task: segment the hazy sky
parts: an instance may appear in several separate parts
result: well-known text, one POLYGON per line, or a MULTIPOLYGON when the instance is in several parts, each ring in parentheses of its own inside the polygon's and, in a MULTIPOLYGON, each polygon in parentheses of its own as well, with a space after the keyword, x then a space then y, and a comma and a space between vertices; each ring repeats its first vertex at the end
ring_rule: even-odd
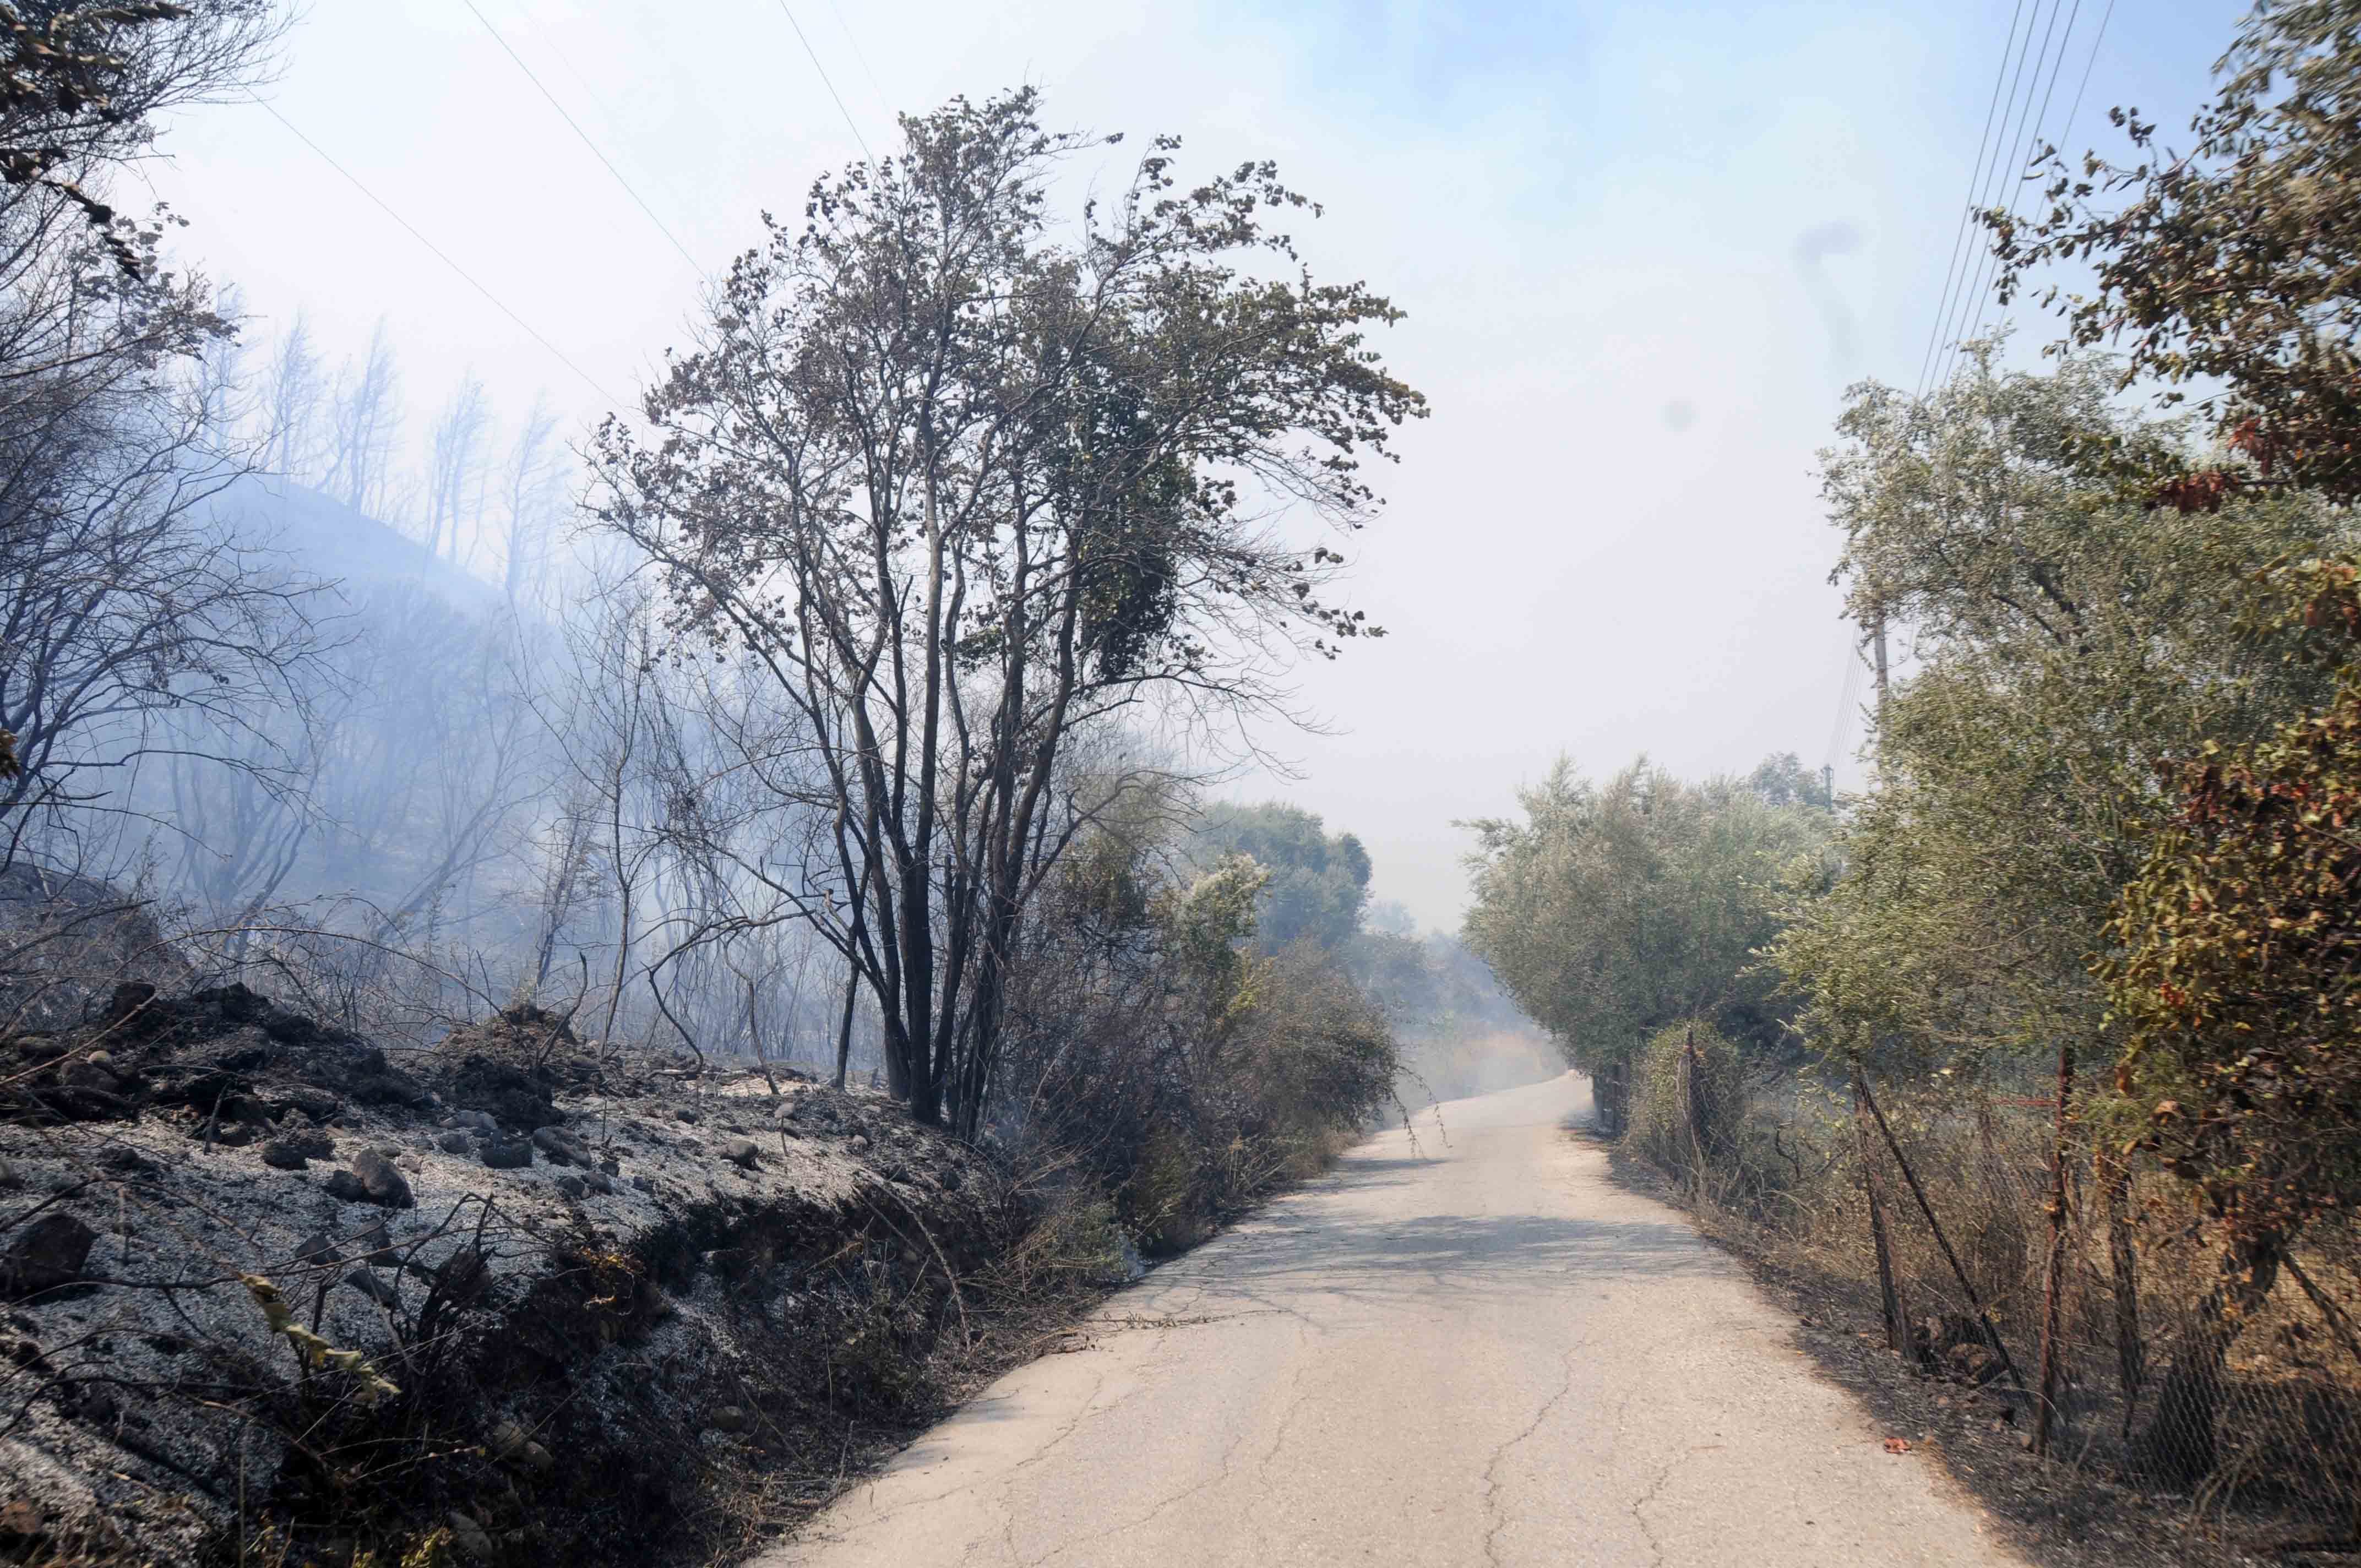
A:
MULTIPOLYGON (((1100 178, 1112 186, 1149 132, 1180 133, 1197 170, 1267 155, 1329 212, 1299 235, 1316 272, 1367 278, 1410 313, 1380 346, 1434 411, 1403 440, 1386 520, 1354 543, 1356 602, 1391 634, 1302 673, 1301 696, 1334 732, 1267 738, 1301 767, 1293 782, 1244 781, 1235 794, 1282 794, 1364 837, 1377 865, 1377 890, 1433 925, 1456 925, 1467 840, 1453 819, 1504 812, 1561 751, 1601 773, 1644 751, 1684 773, 1745 769, 1775 749, 1823 761, 1848 657, 1812 469, 1846 383, 1865 377, 1915 383, 2015 4, 1609 5, 791 2, 845 109, 831 99, 777 0, 475 1, 700 266, 716 270, 756 236, 762 210, 793 217, 813 174, 850 159, 893 144, 893 112, 1037 83, 1051 124, 1132 133, 1100 178)), ((699 275, 520 71, 464 0, 316 0, 291 34, 271 104, 587 374, 587 381, 423 247, 260 105, 217 105, 176 125, 152 183, 190 220, 181 254, 242 291, 267 334, 301 309, 332 356, 359 350, 381 314, 399 345, 415 439, 454 381, 472 368, 511 420, 542 390, 581 424, 633 392, 694 305, 699 275)), ((2071 35, 2049 125, 2060 120, 2110 12, 2070 146, 2117 147, 2103 115, 2117 102, 2183 126, 2241 7, 2222 0, 2067 0, 2071 35)))

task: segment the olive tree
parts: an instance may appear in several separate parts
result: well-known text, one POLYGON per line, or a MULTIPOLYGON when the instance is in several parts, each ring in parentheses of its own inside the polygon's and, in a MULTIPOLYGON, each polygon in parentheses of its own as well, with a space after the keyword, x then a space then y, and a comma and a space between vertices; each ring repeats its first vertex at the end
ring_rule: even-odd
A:
POLYGON ((1383 369, 1365 334, 1398 313, 1362 284, 1316 284, 1274 219, 1311 208, 1260 162, 1182 187, 1173 141, 1159 138, 1118 198, 1053 223, 1049 181, 1086 138, 1043 130, 1030 90, 905 120, 901 151, 814 184, 800 228, 776 224, 715 291, 697 341, 645 395, 646 434, 610 420, 596 443, 599 520, 649 559, 680 654, 740 662, 798 726, 803 754, 782 809, 816 810, 824 826, 807 865, 760 868, 779 896, 842 951, 882 1014, 890 1081, 921 1120, 976 1127, 1003 1028, 1006 962, 1030 902, 1078 828, 1158 769, 1112 767, 1081 793, 1058 788, 1060 754, 1075 734, 1136 718, 1211 738, 1249 713, 1282 711, 1289 656, 1326 656, 1375 629, 1330 594, 1338 552, 1289 542, 1273 518, 1300 508, 1342 532, 1359 528, 1378 504, 1361 467, 1423 401, 1383 369))

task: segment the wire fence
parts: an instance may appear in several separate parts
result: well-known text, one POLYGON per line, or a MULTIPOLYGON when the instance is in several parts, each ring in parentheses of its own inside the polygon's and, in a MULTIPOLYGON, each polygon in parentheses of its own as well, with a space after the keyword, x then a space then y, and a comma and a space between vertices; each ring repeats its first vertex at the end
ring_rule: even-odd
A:
POLYGON ((1641 1066, 1630 1132, 1640 1151, 1680 1182, 1699 1212, 1786 1269, 1850 1288, 1868 1321, 1911 1373, 1982 1389, 2003 1403, 2053 1475, 2094 1475, 2170 1499, 2232 1540, 2361 1548, 2361 1236, 2350 1222, 2316 1223, 2290 1244, 2239 1243, 2208 1218, 2192 1186, 2095 1133, 2070 1080, 2062 1096, 1949 1081, 1752 1080, 1724 1043, 1678 1032, 1658 1039, 1641 1066))

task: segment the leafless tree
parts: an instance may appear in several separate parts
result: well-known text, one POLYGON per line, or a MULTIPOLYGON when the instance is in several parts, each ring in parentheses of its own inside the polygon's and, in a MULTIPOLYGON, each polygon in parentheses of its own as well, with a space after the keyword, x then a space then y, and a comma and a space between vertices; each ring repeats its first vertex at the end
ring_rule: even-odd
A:
POLYGON ((482 382, 471 374, 464 376, 439 416, 432 433, 425 485, 425 544, 431 554, 459 561, 472 554, 480 529, 484 495, 484 447, 489 433, 490 414, 482 382))
POLYGON ((516 606, 537 584, 548 563, 551 534, 566 506, 566 449, 557 437, 557 419, 544 398, 537 398, 512 444, 501 477, 502 525, 501 543, 503 587, 511 606, 516 606))
POLYGON ((366 358, 357 366, 348 362, 341 373, 332 409, 332 444, 321 488, 353 510, 383 516, 392 499, 392 467, 399 443, 401 420, 399 371, 386 323, 381 318, 374 331, 366 358))
POLYGON ((314 479, 322 455, 321 416, 330 396, 324 372, 304 318, 299 314, 278 342, 264 377, 260 400, 260 420, 256 464, 261 471, 304 482, 314 479))

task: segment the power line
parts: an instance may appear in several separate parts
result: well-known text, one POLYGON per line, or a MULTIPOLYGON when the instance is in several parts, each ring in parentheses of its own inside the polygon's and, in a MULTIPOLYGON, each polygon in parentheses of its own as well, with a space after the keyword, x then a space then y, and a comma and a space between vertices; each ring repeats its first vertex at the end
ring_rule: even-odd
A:
POLYGON ((472 0, 461 1, 555 111, 687 263, 701 278, 705 271, 697 259, 577 121, 472 0))
POLYGON ((1836 715, 1823 766, 1824 773, 1833 768, 1839 756, 1856 714, 1861 678, 1865 667, 1859 644, 1848 634, 1846 647, 1846 666, 1836 715))
POLYGON ((1956 286, 1964 282, 1961 263, 1964 244, 1971 230, 1976 192, 1983 179, 1986 157, 1995 155, 1998 148, 1993 141, 1993 126, 2010 52, 2015 44, 2017 22, 2023 15, 2025 0, 2017 0, 1987 107, 1987 117, 1980 136, 1978 151, 1955 234, 1954 245, 1936 316, 1932 322, 1915 397, 1926 396, 1929 374, 1935 358, 1941 327, 1949 313, 1956 286))
MULTIPOLYGON (((2030 24, 2021 45, 2009 94, 2009 111, 2004 117, 2003 150, 2021 149, 2040 83, 2041 71, 2064 0, 2051 0, 2048 21, 2037 53, 2034 48, 2030 24), (2024 83, 2023 104, 2018 106, 2017 83, 2024 83), (2029 59, 2034 64, 2029 80, 2025 68, 2029 59)), ((1939 387, 1948 381, 1956 367, 1960 344, 1970 336, 1970 323, 1980 315, 1980 299, 1991 250, 1988 244, 1979 247, 1980 254, 1969 275, 1969 286, 1958 298, 1948 334, 1948 347, 1942 352, 1932 385, 1939 387)), ((2004 167, 1997 156, 1988 173, 1982 208, 1988 210, 1998 203, 2004 167)), ((2010 161, 2021 165, 2022 158, 2012 152, 2010 161)), ((2039 0, 2036 0, 2035 22, 2039 20, 2039 0)))
POLYGON ((879 106, 884 112, 889 122, 894 119, 894 108, 870 66, 847 19, 835 0, 829 0, 829 8, 838 21, 856 60, 877 99, 879 106))
POLYGON ((777 0, 778 6, 791 27, 855 139, 862 148, 865 159, 873 165, 877 161, 859 130, 819 59, 785 0, 777 0))
MULTIPOLYGON (((2024 165, 2029 161, 2039 140, 2039 130, 2047 116, 2082 0, 2074 0, 2073 8, 2069 14, 2065 34, 2060 38, 2058 54, 2051 65, 2049 83, 2043 93, 2040 108, 2032 120, 2019 155, 2020 172, 2006 210, 2007 218, 2014 219, 2026 186, 2032 182, 2023 172, 2024 165)), ((1991 267, 1980 267, 1977 301, 1973 322, 1968 335, 1971 340, 1982 332, 1985 313, 1991 302, 1983 291, 1984 280, 1993 275, 1991 267)), ((1987 261, 1996 261, 1987 247, 1987 261)))
POLYGON ((619 409, 627 405, 599 383, 547 337, 538 331, 319 145, 267 101, 257 96, 251 99, 442 262, 609 403, 619 409))
POLYGON ((2114 5, 2114 0, 2108 0, 2074 99, 2065 120, 2060 126, 2059 137, 2061 145, 2070 133, 2088 86, 2114 5))

